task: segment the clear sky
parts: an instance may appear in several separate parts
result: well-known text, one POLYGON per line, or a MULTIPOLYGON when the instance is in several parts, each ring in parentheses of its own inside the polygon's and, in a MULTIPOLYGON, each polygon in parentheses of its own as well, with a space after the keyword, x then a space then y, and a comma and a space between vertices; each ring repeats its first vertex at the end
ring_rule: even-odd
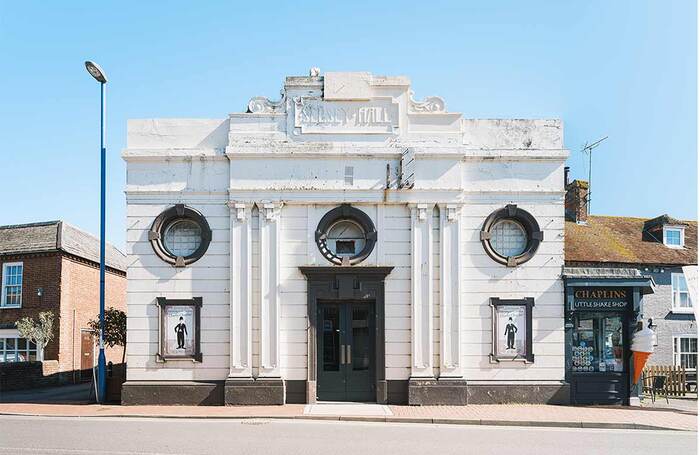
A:
POLYGON ((314 2, 144 2, 41 2, 0 0, 0 198, 0 225, 61 218, 93 233, 99 233, 99 85, 84 70, 83 60, 95 59, 108 73, 108 239, 123 249, 125 236, 124 164, 119 155, 124 147, 127 118, 180 117, 224 118, 229 113, 243 110, 251 96, 277 97, 285 75, 306 75, 313 65, 325 71, 370 71, 376 74, 407 75, 412 79, 417 98, 440 94, 450 110, 475 118, 563 118, 566 146, 572 151, 569 161, 574 179, 587 177, 587 165, 580 151, 583 143, 610 136, 593 154, 593 213, 651 217, 664 213, 684 219, 697 219, 696 92, 697 65, 695 0, 621 1, 428 1, 419 3, 370 1, 314 2))

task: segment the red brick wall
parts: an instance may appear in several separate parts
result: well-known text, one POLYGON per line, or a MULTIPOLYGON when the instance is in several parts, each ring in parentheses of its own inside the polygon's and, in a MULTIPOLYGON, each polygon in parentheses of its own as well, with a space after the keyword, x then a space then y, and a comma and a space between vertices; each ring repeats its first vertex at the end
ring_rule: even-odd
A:
MULTIPOLYGON (((62 261, 61 314, 61 332, 63 336, 60 345, 59 368, 63 371, 80 370, 81 352, 81 329, 87 329, 89 320, 97 318, 99 313, 99 269, 97 265, 66 256, 62 261)), ((126 276, 107 270, 105 285, 105 308, 113 307, 126 312, 126 276)), ((106 350, 107 361, 120 363, 122 359, 122 346, 106 350)))
MULTIPOLYGON (((0 309, 0 323, 14 323, 23 316, 36 318, 41 311, 52 311, 55 316, 55 337, 45 349, 45 360, 58 360, 58 369, 61 373, 80 370, 81 344, 80 329, 86 328, 89 320, 97 317, 99 312, 99 266, 93 263, 59 253, 16 256, 0 258, 0 273, 3 262, 23 262, 24 266, 23 274, 22 307, 18 309, 0 309), (43 288, 43 294, 40 298, 36 292, 39 287, 43 288)), ((126 311, 126 275, 108 270, 106 274, 106 308, 112 307, 126 311)), ((116 347, 106 351, 108 361, 121 362, 122 356, 122 347, 116 347)), ((73 379, 72 374, 63 379, 73 379)))
POLYGON ((0 309, 0 323, 13 323, 24 317, 36 318, 41 311, 52 311, 56 319, 55 336, 45 350, 45 360, 58 360, 59 352, 59 339, 58 324, 60 297, 61 256, 58 252, 41 255, 30 255, 6 257, 0 258, 0 275, 2 271, 2 264, 10 262, 23 262, 22 307, 18 309, 4 308, 0 309), (39 297, 36 290, 43 287, 43 295, 39 297))

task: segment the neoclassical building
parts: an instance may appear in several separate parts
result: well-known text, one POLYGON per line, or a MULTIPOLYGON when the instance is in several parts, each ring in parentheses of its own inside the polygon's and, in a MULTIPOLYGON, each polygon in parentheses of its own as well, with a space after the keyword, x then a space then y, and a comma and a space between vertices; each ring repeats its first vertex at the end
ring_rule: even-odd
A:
POLYGON ((252 97, 245 112, 217 119, 157 119, 129 121, 127 147, 122 154, 127 163, 128 370, 122 396, 125 404, 271 404, 331 401, 425 404, 516 402, 568 403, 570 389, 565 381, 563 264, 564 260, 564 163, 569 153, 563 146, 563 126, 559 120, 469 119, 448 111, 442 97, 413 98, 409 78, 362 73, 324 73, 312 68, 308 77, 286 77, 280 100, 252 97))

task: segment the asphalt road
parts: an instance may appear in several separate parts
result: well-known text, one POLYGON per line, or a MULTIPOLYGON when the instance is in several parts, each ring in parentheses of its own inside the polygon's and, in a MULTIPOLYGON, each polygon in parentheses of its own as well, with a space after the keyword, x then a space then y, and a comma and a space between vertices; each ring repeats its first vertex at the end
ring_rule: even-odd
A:
POLYGON ((86 454, 101 453, 107 455, 148 454, 311 454, 342 455, 399 454, 404 455, 433 453, 446 454, 536 454, 540 455, 585 454, 697 454, 697 433, 670 431, 501 427, 392 423, 268 420, 113 418, 59 418, 0 416, 0 454, 86 454))

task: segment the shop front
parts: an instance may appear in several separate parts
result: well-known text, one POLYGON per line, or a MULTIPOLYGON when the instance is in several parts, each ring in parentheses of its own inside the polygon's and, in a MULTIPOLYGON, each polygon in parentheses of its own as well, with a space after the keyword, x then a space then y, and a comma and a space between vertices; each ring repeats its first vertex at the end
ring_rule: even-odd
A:
POLYGON ((577 404, 628 404, 638 401, 639 389, 632 379, 633 364, 630 347, 632 338, 639 326, 637 321, 642 317, 642 296, 653 292, 653 282, 651 278, 641 276, 636 270, 616 269, 585 269, 567 268, 565 272, 566 306, 565 326, 566 332, 566 377, 571 386, 571 402, 577 404))

